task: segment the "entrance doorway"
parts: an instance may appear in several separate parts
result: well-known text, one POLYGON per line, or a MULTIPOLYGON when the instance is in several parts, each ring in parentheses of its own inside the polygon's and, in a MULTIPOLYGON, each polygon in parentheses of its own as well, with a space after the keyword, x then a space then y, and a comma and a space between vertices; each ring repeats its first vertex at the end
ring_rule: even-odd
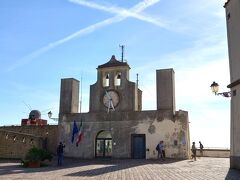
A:
POLYGON ((132 154, 132 158, 135 159, 145 159, 145 134, 132 134, 131 136, 131 140, 132 154))
POLYGON ((95 157, 110 158, 112 155, 112 137, 110 132, 108 131, 101 131, 97 134, 96 138, 95 149, 95 157))

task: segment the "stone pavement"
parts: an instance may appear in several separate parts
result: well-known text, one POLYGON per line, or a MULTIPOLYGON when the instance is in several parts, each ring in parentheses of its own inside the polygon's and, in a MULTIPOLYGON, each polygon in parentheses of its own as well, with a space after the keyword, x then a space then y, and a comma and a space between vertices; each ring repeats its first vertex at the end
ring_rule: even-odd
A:
POLYGON ((96 179, 111 180, 225 180, 240 180, 240 171, 229 169, 229 158, 201 158, 196 161, 188 160, 182 160, 180 161, 169 159, 165 161, 155 160, 135 160, 131 159, 119 160, 112 160, 108 159, 104 160, 89 160, 69 159, 65 159, 64 165, 60 167, 56 166, 56 159, 53 160, 49 166, 38 168, 22 168, 17 161, 9 160, 0 160, 0 180, 16 179, 20 180, 37 179, 48 180, 75 179, 98 180, 96 179))

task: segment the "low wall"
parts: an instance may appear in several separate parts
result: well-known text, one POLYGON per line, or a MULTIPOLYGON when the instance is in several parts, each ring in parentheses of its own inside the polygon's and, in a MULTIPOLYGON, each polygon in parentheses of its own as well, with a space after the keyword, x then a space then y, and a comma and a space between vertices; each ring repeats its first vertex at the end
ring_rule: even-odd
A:
POLYGON ((24 158, 24 157, 26 153, 30 148, 34 146, 39 148, 43 148, 43 138, 40 136, 35 136, 30 134, 15 132, 14 131, 0 130, 0 158, 24 158))
MULTIPOLYGON (((230 156, 230 150, 228 149, 204 149, 203 152, 203 157, 214 157, 225 158, 229 158, 230 156)), ((200 151, 201 150, 197 149, 197 156, 200 156, 200 151)))
POLYGON ((0 158, 23 158, 28 150, 32 147, 35 146, 37 147, 46 149, 52 153, 56 153, 56 149, 58 140, 58 126, 56 125, 46 125, 42 126, 1 126, 0 129, 0 158))

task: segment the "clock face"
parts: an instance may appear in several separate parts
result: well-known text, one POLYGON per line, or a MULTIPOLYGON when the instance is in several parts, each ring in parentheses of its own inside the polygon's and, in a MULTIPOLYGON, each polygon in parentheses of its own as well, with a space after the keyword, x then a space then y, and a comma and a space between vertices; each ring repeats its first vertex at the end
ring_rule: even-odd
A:
POLYGON ((112 104, 114 108, 118 105, 119 101, 119 97, 118 93, 112 90, 108 91, 106 91, 103 97, 103 104, 108 108, 112 109, 112 104))

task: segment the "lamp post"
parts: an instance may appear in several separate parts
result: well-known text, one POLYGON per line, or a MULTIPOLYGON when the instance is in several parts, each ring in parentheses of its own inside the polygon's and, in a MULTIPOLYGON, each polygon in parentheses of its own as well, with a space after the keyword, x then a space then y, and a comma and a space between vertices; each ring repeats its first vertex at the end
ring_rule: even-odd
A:
POLYGON ((231 97, 231 91, 218 93, 219 89, 219 84, 214 81, 213 82, 210 87, 211 87, 212 92, 216 95, 220 95, 224 97, 231 97))
POLYGON ((48 115, 49 119, 51 119, 55 121, 58 121, 58 118, 52 118, 52 112, 50 111, 49 110, 48 115))

